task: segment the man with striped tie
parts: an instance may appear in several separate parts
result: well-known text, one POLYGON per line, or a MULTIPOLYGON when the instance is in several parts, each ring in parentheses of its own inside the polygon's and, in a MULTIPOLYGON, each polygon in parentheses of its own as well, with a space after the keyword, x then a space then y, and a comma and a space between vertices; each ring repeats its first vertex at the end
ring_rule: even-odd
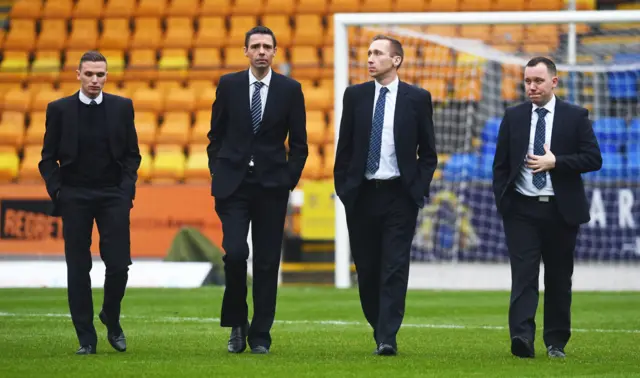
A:
POLYGON ((250 62, 250 69, 225 75, 220 78, 212 108, 211 127, 208 137, 210 142, 207 148, 210 172, 212 176, 211 192, 215 200, 215 209, 222 223, 225 273, 225 291, 222 304, 221 327, 232 327, 227 350, 232 353, 242 353, 249 342, 252 353, 265 354, 269 352, 272 340, 270 332, 275 316, 278 274, 285 219, 290 191, 297 186, 308 155, 305 103, 300 83, 273 71, 270 66, 277 50, 276 38, 271 30, 259 25, 246 33, 244 51, 250 62), (252 231, 253 255, 253 296, 254 312, 251 324, 248 320, 247 291, 247 261, 249 254, 247 239, 250 222, 252 231), (285 144, 288 134, 289 154, 285 144))
POLYGON ((351 251, 357 271, 360 300, 365 317, 373 329, 377 355, 395 355, 397 351, 396 336, 403 320, 408 279, 411 245, 415 231, 418 211, 424 204, 437 163, 431 94, 427 91, 400 81, 397 73, 403 61, 403 50, 400 41, 381 35, 375 37, 368 50, 369 75, 375 80, 348 87, 344 93, 334 173, 336 193, 345 206, 351 251))
POLYGON ((581 178, 581 173, 599 170, 602 164, 602 157, 586 109, 558 99, 553 92, 558 82, 556 65, 546 57, 535 57, 528 62, 524 71, 524 86, 530 101, 506 109, 499 131, 493 166, 493 188, 497 208, 502 217, 510 261, 512 281, 509 320, 512 355, 524 358, 534 358, 535 316, 539 297, 538 284, 541 258, 545 265, 544 327, 543 338, 548 356, 552 358, 565 358, 564 349, 570 337, 571 282, 574 264, 573 255, 580 224, 590 221, 589 207, 581 178))

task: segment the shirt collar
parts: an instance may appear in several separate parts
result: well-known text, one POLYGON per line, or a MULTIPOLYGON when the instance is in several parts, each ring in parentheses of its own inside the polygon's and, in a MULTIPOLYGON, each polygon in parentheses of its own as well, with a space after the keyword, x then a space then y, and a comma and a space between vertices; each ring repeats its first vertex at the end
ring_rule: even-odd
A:
MULTIPOLYGON (((392 82, 385 86, 388 90, 390 95, 394 95, 397 93, 399 84, 399 79, 396 75, 396 77, 392 82)), ((379 93, 380 89, 383 87, 378 81, 374 81, 375 85, 376 93, 379 93)))
MULTIPOLYGON (((79 100, 83 103, 88 105, 91 103, 92 99, 87 96, 80 90, 79 93, 79 100)), ((103 99, 103 92, 101 91, 98 96, 94 99, 92 100, 95 100, 97 104, 101 104, 101 103, 103 99)))
MULTIPOLYGON (((555 109, 556 102, 556 98, 555 95, 552 95, 552 98, 542 107, 545 108, 549 113, 553 113, 555 109)), ((535 104, 531 104, 533 105, 533 111, 535 112, 539 107, 539 106, 535 104)))
POLYGON ((254 76, 250 68, 248 71, 249 73, 249 85, 252 86, 255 82, 259 81, 263 83, 267 88, 269 87, 271 78, 272 76, 272 71, 270 67, 269 70, 267 74, 263 79, 259 80, 254 76))

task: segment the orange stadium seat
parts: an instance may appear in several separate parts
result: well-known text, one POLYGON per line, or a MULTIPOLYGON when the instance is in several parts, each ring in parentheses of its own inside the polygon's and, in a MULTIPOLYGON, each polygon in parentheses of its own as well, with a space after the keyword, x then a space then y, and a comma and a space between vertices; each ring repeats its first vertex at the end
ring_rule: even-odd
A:
POLYGON ((210 182, 211 177, 208 165, 208 157, 206 149, 207 145, 205 144, 191 144, 188 148, 188 156, 186 160, 184 177, 186 182, 210 182))
POLYGON ((320 178, 322 173, 322 159, 317 145, 309 145, 309 152, 307 160, 301 176, 302 179, 311 180, 320 178))
POLYGON ((136 0, 108 0, 107 4, 104 9, 103 13, 103 17, 108 18, 125 18, 127 19, 133 16, 136 5, 136 0))
POLYGON ((327 0, 298 0, 296 11, 297 14, 317 14, 324 15, 327 11, 327 0))
POLYGON ((319 46, 323 44, 324 29, 323 27, 321 15, 315 15, 307 14, 305 15, 297 15, 295 18, 295 24, 296 26, 293 39, 295 45, 308 45, 319 46))
POLYGON ((216 87, 211 88, 205 88, 197 98, 196 101, 196 111, 205 110, 211 111, 212 105, 216 98, 216 87))
POLYGON ((29 81, 38 81, 43 80, 48 82, 52 82, 56 80, 60 73, 60 67, 61 63, 60 54, 57 50, 52 51, 46 50, 38 50, 35 57, 29 77, 29 81))
MULTIPOLYGON (((122 90, 129 95, 127 97, 133 98, 135 94, 138 90, 151 90, 150 82, 147 80, 126 80, 128 81, 123 81, 122 90)), ((135 100, 134 103, 135 106, 135 100)))
POLYGON ((16 50, 29 51, 34 48, 36 40, 35 25, 35 21, 30 19, 18 19, 10 21, 10 28, 4 40, 3 47, 6 50, 16 50))
POLYGON ((33 99, 31 106, 31 111, 46 111, 47 105, 51 102, 55 100, 59 99, 63 97, 62 91, 50 89, 52 90, 42 90, 36 93, 33 99))
POLYGON ((157 77, 156 62, 156 50, 149 48, 141 49, 131 50, 129 54, 129 65, 125 73, 125 79, 129 80, 133 79, 138 80, 152 80, 157 77))
POLYGON ((73 9, 72 15, 72 19, 92 19, 96 20, 102 17, 104 6, 104 2, 97 2, 94 0, 78 0, 78 1, 73 9))
POLYGON ((26 112, 30 110, 31 104, 31 98, 28 94, 28 91, 18 88, 14 89, 10 89, 4 96, 3 111, 9 111, 26 112))
POLYGON ((169 91, 166 95, 165 98, 165 111, 186 111, 191 112, 195 110, 195 106, 196 102, 195 97, 195 91, 191 88, 180 88, 169 91))
POLYGON ((163 108, 162 98, 160 92, 153 89, 147 88, 140 88, 134 91, 131 95, 134 105, 135 111, 147 111, 157 113, 155 114, 162 112, 163 108))
POLYGON ((5 82, 18 82, 26 78, 29 67, 29 56, 27 51, 7 51, 6 49, 3 53, 3 59, 0 65, 0 81, 5 82))
POLYGON ((135 125, 137 133, 139 144, 155 144, 156 140, 158 124, 158 118, 157 114, 153 112, 143 111, 135 111, 135 125))
POLYGON ((155 49, 161 46, 162 38, 162 33, 160 19, 155 17, 140 17, 135 19, 135 25, 130 44, 130 48, 150 48, 155 49))
POLYGON ((72 30, 66 42, 66 48, 91 50, 96 48, 98 43, 98 24, 96 19, 84 19, 81 18, 72 20, 72 30))
POLYGON ((225 26, 225 20, 221 17, 214 17, 211 16, 207 17, 200 17, 198 24, 198 29, 194 36, 193 47, 220 47, 226 45, 227 32, 225 26))
POLYGON ((564 0, 530 0, 525 3, 525 10, 534 11, 549 11, 560 10, 564 9, 564 0))
POLYGON ((191 69, 189 72, 189 76, 191 80, 198 79, 211 81, 219 77, 220 69, 222 65, 221 50, 217 48, 195 48, 193 51, 193 57, 191 69))
POLYGON ((459 27, 460 37, 464 38, 473 39, 477 39, 481 41, 487 42, 491 40, 491 25, 463 25, 459 27))
POLYGON ((426 0, 425 3, 425 11, 434 12, 454 12, 459 10, 459 4, 462 0, 426 0))
POLYGON ((224 64, 225 72, 229 72, 236 71, 248 68, 249 64, 248 59, 244 54, 243 50, 239 47, 228 47, 224 50, 225 60, 224 64))
POLYGON ((16 147, 20 147, 23 143, 24 139, 25 123, 25 117, 23 112, 6 111, 1 114, 0 129, 0 145, 7 145, 16 147))
POLYGON ((491 42, 495 44, 506 43, 514 44, 519 43, 524 39, 524 26, 520 25, 494 25, 492 31, 491 42))
POLYGON ((264 0, 235 0, 231 9, 231 14, 240 16, 245 15, 252 15, 256 16, 263 13, 264 5, 264 0))
POLYGON ((547 44, 550 49, 554 49, 558 47, 559 43, 558 25, 526 25, 525 28, 525 35, 524 44, 547 44))
POLYGON ((66 20, 60 19, 46 19, 41 22, 41 30, 37 38, 36 49, 60 50, 65 45, 67 38, 67 29, 66 20))
POLYGON ((191 125, 191 114, 184 111, 177 111, 173 112, 168 112, 164 114, 164 120, 159 129, 156 141, 157 144, 175 144, 183 146, 188 144, 189 140, 191 125))
POLYGON ((491 10, 496 11, 520 11, 524 10, 525 4, 525 0, 494 0, 491 4, 491 10))
POLYGON ((138 6, 136 7, 134 12, 134 16, 139 17, 153 17, 158 18, 163 16, 165 12, 166 6, 166 0, 139 0, 138 6))
POLYGON ((100 49, 103 50, 109 49, 122 50, 128 48, 130 43, 131 35, 130 31, 129 20, 125 18, 112 18, 103 20, 103 30, 98 43, 100 49))
POLYGON ((202 0, 200 7, 199 14, 202 16, 228 16, 231 12, 231 0, 202 0))
POLYGON ((287 47, 291 46, 292 38, 292 29, 290 23, 289 17, 285 15, 267 15, 262 18, 262 24, 267 27, 271 29, 275 34, 278 48, 287 47))
POLYGON ((425 0, 396 0, 394 4, 393 12, 421 12, 424 10, 424 6, 425 0))
POLYGON ((198 143, 208 143, 207 133, 210 131, 211 111, 210 109, 208 110, 201 110, 196 112, 195 121, 193 129, 191 134, 190 141, 191 144, 198 143))
POLYGON ((315 110, 327 111, 329 109, 333 107, 333 90, 328 90, 330 89, 315 87, 317 88, 310 88, 304 93, 305 97, 305 104, 308 111, 315 110))
POLYGON ((324 144, 327 139, 326 135, 327 129, 325 119, 325 115, 323 111, 308 111, 306 116, 307 126, 307 139, 310 144, 324 144))
POLYGON ((46 129, 46 111, 40 110, 38 111, 30 112, 30 121, 29 126, 26 131, 25 139, 24 141, 25 145, 35 145, 39 146, 42 145, 45 131, 46 129))
POLYGON ((50 1, 50 0, 45 2, 42 12, 42 19, 50 19, 54 18, 61 19, 67 19, 71 17, 73 9, 73 0, 56 0, 50 1))
POLYGON ((73 78, 76 79, 76 74, 75 70, 78 70, 80 60, 82 56, 87 50, 81 49, 77 49, 73 48, 75 49, 65 51, 64 63, 61 70, 66 71, 73 72, 73 78))
POLYGON ((296 0, 266 0, 265 7, 264 5, 263 12, 265 14, 271 14, 290 15, 295 12, 295 6, 296 0))
POLYGON ((10 20, 25 19, 37 19, 41 17, 43 5, 41 1, 37 0, 15 0, 12 5, 9 14, 10 20))
POLYGON ((105 57, 107 61, 107 65, 108 75, 107 80, 115 82, 122 79, 124 74, 125 62, 125 54, 124 50, 119 50, 102 50, 101 52, 105 57))
POLYGON ((42 179, 38 168, 38 164, 41 159, 41 147, 42 139, 39 144, 29 146, 25 147, 24 151, 24 155, 21 163, 19 168, 18 177, 19 181, 25 183, 25 182, 42 183, 42 179))
POLYGON ((320 0, 323 1, 330 1, 328 12, 331 13, 356 12, 360 10, 360 0, 320 0))
POLYGON ((138 171, 139 182, 147 182, 151 175, 153 157, 151 154, 151 148, 149 144, 139 143, 139 147, 141 158, 141 162, 138 171))
POLYGON ((360 7, 360 12, 391 12, 393 9, 393 0, 362 0, 360 7))
POLYGON ((295 46, 291 48, 291 63, 292 69, 291 74, 294 78, 318 80, 320 74, 320 61, 316 47, 306 46, 295 46))
POLYGON ((446 79, 442 78, 426 78, 421 81, 420 86, 430 92, 432 97, 432 101, 437 102, 445 102, 448 96, 447 95, 448 92, 446 79))
POLYGON ((234 16, 231 16, 230 21, 230 28, 228 38, 224 41, 224 45, 229 46, 244 46, 246 32, 248 31, 257 25, 257 19, 253 16, 236 16, 234 12, 234 16))
POLYGON ((460 0, 458 8, 459 11, 468 12, 473 12, 490 11, 491 1, 473 0, 460 0))
POLYGON ((189 48, 192 46, 194 33, 192 20, 188 17, 169 17, 166 21, 167 28, 162 44, 164 48, 189 48))
POLYGON ((5 146, 0 146, 0 182, 5 182, 3 183, 12 182, 16 178, 18 174, 20 161, 16 151, 15 147, 5 146))
POLYGON ((174 182, 184 179, 185 157, 181 145, 160 145, 156 147, 155 159, 152 164, 151 177, 151 182, 174 182))
POLYGON ((200 8, 200 0, 172 0, 171 1, 165 12, 167 16, 176 17, 187 17, 192 18, 196 16, 199 12, 200 8))

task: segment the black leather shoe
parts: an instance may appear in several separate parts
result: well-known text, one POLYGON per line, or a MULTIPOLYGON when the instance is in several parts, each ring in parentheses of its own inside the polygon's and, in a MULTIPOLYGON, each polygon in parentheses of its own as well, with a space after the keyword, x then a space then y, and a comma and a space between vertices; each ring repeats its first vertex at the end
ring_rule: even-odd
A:
POLYGON ((388 356, 393 356, 397 355, 397 349, 391 345, 383 343, 381 343, 374 352, 375 355, 388 356))
POLYGON ((553 358, 564 358, 567 356, 566 355, 562 348, 555 347, 553 346, 549 346, 547 349, 548 357, 553 358))
POLYGON ((228 351, 231 353, 241 353, 245 351, 247 346, 247 342, 246 342, 248 331, 248 324, 242 326, 232 327, 230 337, 228 343, 228 351))
POLYGON ((511 353, 516 356, 522 358, 535 358, 535 352, 534 347, 532 342, 525 338, 520 336, 516 336, 511 339, 511 353))
POLYGON ((117 330, 111 329, 109 327, 106 314, 101 310, 99 317, 101 321, 107 328, 107 337, 108 341, 113 348, 117 351, 122 352, 126 351, 126 339, 124 333, 119 326, 117 330))
POLYGON ((265 346, 259 345, 258 346, 252 347, 251 352, 253 354, 268 354, 269 352, 269 348, 268 350, 265 346))
POLYGON ((77 350, 75 354, 78 355, 85 355, 96 354, 96 350, 95 346, 89 345, 83 345, 85 346, 80 346, 78 350, 77 350))

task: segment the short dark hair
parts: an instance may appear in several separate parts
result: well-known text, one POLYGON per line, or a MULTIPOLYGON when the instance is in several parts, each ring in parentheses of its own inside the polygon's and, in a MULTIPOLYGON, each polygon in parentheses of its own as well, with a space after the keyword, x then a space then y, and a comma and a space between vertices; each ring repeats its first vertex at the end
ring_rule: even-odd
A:
POLYGON ((78 70, 81 70, 83 62, 103 62, 107 63, 106 59, 100 52, 91 50, 93 51, 88 51, 84 53, 80 59, 79 66, 78 70))
POLYGON ((276 38, 272 30, 265 26, 256 26, 247 32, 245 36, 245 47, 248 48, 248 46, 249 40, 252 35, 259 34, 263 34, 272 36, 273 42, 274 49, 277 45, 276 38))
POLYGON ((385 35, 379 34, 374 37, 372 41, 384 40, 389 41, 391 46, 390 51, 392 57, 396 56, 400 56, 401 60, 400 64, 395 69, 399 69, 402 64, 404 60, 404 53, 402 45, 398 40, 391 37, 385 35))
POLYGON ((541 63, 545 65, 546 66, 548 71, 551 76, 556 76, 557 74, 557 69, 555 63, 550 59, 546 57, 540 56, 531 59, 526 65, 526 67, 534 67, 541 63))

